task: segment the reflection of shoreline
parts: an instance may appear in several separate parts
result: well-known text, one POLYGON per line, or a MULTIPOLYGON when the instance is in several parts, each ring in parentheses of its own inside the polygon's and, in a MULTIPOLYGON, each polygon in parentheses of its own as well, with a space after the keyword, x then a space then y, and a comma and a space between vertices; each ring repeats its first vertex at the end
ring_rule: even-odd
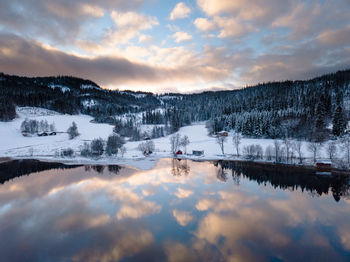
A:
POLYGON ((4 240, 0 252, 6 261, 21 261, 24 255, 28 261, 48 260, 61 261, 68 257, 73 261, 232 261, 271 261, 271 256, 286 261, 311 261, 345 261, 350 256, 349 223, 350 206, 348 200, 337 203, 332 200, 331 190, 325 198, 323 190, 345 186, 346 176, 338 176, 338 185, 333 177, 322 177, 285 168, 268 167, 262 168, 247 162, 214 161, 202 162, 172 159, 164 159, 159 161, 154 169, 147 171, 108 165, 85 165, 68 169, 56 169, 22 177, 1 185, 0 196, 0 232, 4 240), (316 199, 317 193, 308 189, 308 183, 320 185, 322 196, 316 199), (25 239, 30 239, 25 245, 26 250, 22 248, 25 239))
POLYGON ((225 181, 219 178, 226 178, 227 176, 226 170, 231 170, 232 174, 232 179, 235 181, 239 181, 240 177, 244 177, 255 181, 259 184, 263 184, 270 183, 275 188, 279 188, 285 190, 296 190, 299 188, 304 191, 305 190, 311 193, 317 193, 318 195, 327 194, 331 191, 333 196, 336 201, 339 201, 342 196, 348 196, 350 193, 349 187, 350 180, 349 176, 343 176, 345 175, 335 173, 331 176, 320 176, 316 175, 313 169, 303 169, 299 167, 294 168, 290 166, 278 165, 268 165, 260 163, 237 161, 214 161, 214 166, 216 166, 220 174, 220 170, 223 175, 217 174, 217 176, 220 180, 225 181))
MULTIPOLYGON (((62 163, 46 162, 37 160, 29 159, 22 160, 15 160, 4 162, 0 162, 0 185, 15 178, 40 172, 44 171, 53 170, 57 170, 72 169, 77 168, 83 166, 83 165, 66 165, 62 163)), ((85 169, 85 171, 89 171, 91 169, 98 173, 103 174, 105 167, 104 165, 84 165, 85 169)), ((117 165, 108 165, 107 168, 109 172, 114 174, 118 174, 122 167, 117 165)))
MULTIPOLYGON (((79 158, 81 157, 73 158, 39 157, 38 156, 28 157, 16 157, 0 158, 0 163, 8 162, 15 160, 36 160, 44 162, 59 163, 66 165, 106 165, 104 166, 113 165, 119 165, 127 167, 134 167, 138 169, 146 170, 150 170, 155 166, 156 162, 162 159, 188 160, 196 162, 225 161, 229 161, 247 163, 254 165, 277 167, 282 168, 286 168, 295 170, 299 172, 304 172, 304 170, 314 173, 318 171, 316 166, 312 165, 304 164, 298 164, 276 163, 270 161, 258 160, 254 161, 247 159, 233 159, 229 157, 196 157, 188 155, 183 155, 175 157, 172 155, 164 156, 152 155, 147 157, 129 158, 117 158, 113 159, 109 158, 92 159, 86 158, 79 158)), ((332 167, 330 170, 332 174, 339 175, 343 175, 350 176, 350 170, 336 168, 332 167)))
POLYGON ((44 162, 37 160, 11 160, 13 161, 1 162, 0 165, 0 183, 2 184, 17 177, 28 175, 34 173, 55 169, 70 169, 75 168, 80 166, 68 166, 61 163, 44 162))
MULTIPOLYGON (((241 161, 205 161, 209 163, 213 163, 216 168, 216 178, 225 183, 229 178, 228 170, 232 170, 232 179, 238 184, 241 176, 245 177, 255 181, 259 184, 268 182, 275 188, 280 188, 284 190, 289 189, 295 190, 299 188, 310 192, 317 195, 327 194, 331 191, 335 200, 339 201, 342 196, 349 195, 349 191, 350 177, 343 174, 334 172, 332 176, 319 176, 315 174, 315 169, 311 168, 304 168, 300 166, 293 166, 269 164, 257 162, 241 161)), ((92 169, 98 173, 102 174, 104 170, 108 170, 110 173, 117 174, 123 166, 117 165, 108 165, 104 164, 96 165, 66 165, 62 163, 58 163, 33 160, 14 160, 12 161, 0 163, 0 183, 4 183, 14 178, 36 172, 54 169, 71 169, 84 166, 86 171, 92 169)), ((183 159, 181 160, 172 158, 170 174, 174 176, 188 176, 191 172, 191 164, 198 161, 190 161, 183 159)))
MULTIPOLYGON (((305 168, 301 166, 297 166, 246 161, 199 161, 202 162, 211 162, 217 167, 216 174, 217 179, 225 182, 228 178, 227 170, 232 170, 232 177, 235 182, 239 181, 239 174, 261 183, 269 182, 273 186, 284 189, 291 188, 300 188, 312 192, 316 191, 318 195, 327 194, 331 189, 335 199, 339 200, 341 196, 345 194, 349 185, 349 176, 345 176, 343 172, 333 172, 333 176, 321 176, 315 175, 315 168, 305 168)), ((105 168, 112 173, 117 174, 123 166, 117 165, 109 165, 105 163, 90 165, 91 164, 67 165, 63 163, 59 163, 24 159, 26 160, 16 160, 0 163, 0 184, 17 177, 35 172, 38 172, 53 169, 70 169, 85 165, 85 169, 92 169, 101 174, 105 168)), ((191 163, 198 161, 189 161, 185 159, 180 160, 171 158, 171 168, 170 173, 175 176, 187 176, 191 171, 191 163)))

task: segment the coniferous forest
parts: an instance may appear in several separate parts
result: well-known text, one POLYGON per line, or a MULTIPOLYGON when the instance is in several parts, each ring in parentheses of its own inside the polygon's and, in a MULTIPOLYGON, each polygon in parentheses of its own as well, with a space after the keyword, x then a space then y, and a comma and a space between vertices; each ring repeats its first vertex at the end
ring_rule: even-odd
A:
POLYGON ((321 140, 328 139, 333 136, 340 136, 346 132, 350 106, 350 70, 345 70, 304 81, 291 81, 264 83, 253 86, 249 86, 239 90, 204 92, 196 94, 165 94, 159 95, 145 92, 115 91, 102 89, 94 82, 73 77, 64 76, 54 77, 36 77, 32 78, 0 74, 0 117, 3 122, 15 118, 15 106, 32 106, 45 108, 68 114, 87 114, 93 116, 97 122, 102 122, 119 125, 117 117, 126 113, 142 113, 142 123, 147 124, 164 124, 169 134, 176 131, 181 127, 199 121, 206 121, 210 132, 232 129, 248 137, 265 138, 276 138, 289 137, 313 140, 321 140))

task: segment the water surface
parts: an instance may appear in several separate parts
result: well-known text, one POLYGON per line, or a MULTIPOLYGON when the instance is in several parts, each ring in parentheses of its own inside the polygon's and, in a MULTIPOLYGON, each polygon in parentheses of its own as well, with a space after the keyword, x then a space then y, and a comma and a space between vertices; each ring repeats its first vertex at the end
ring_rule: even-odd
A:
POLYGON ((198 162, 161 159, 153 169, 146 171, 117 166, 66 166, 61 164, 32 161, 16 161, 0 164, 0 261, 350 261, 350 212, 349 179, 343 175, 328 177, 317 176, 309 172, 287 168, 276 168, 235 162, 198 162))

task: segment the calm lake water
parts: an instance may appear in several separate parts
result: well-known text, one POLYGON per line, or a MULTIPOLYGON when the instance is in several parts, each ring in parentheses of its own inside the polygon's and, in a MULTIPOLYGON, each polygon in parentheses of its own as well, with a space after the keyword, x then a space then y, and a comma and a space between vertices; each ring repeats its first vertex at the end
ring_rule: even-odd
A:
POLYGON ((161 159, 152 170, 143 171, 132 168, 116 166, 66 166, 59 164, 34 161, 14 161, 0 164, 0 261, 194 261, 350 261, 350 214, 349 179, 345 176, 320 176, 287 168, 277 168, 234 162, 198 162, 161 159))

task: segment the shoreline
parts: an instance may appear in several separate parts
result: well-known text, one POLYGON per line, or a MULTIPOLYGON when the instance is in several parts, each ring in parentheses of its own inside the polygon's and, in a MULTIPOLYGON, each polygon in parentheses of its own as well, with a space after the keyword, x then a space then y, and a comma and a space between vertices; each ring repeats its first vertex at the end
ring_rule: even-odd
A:
MULTIPOLYGON (((277 163, 273 161, 261 160, 255 160, 240 158, 232 158, 232 156, 222 157, 223 156, 211 157, 199 157, 188 155, 174 156, 170 154, 160 156, 156 155, 144 157, 130 158, 106 158, 95 159, 79 157, 73 158, 65 158, 50 156, 22 156, 0 157, 0 164, 3 163, 15 160, 36 160, 44 162, 57 163, 68 165, 118 165, 130 167, 142 170, 148 170, 153 168, 160 159, 167 159, 188 160, 200 162, 211 161, 218 161, 237 162, 251 164, 257 166, 272 168, 290 168, 318 173, 319 171, 316 166, 309 163, 302 164, 288 163, 277 163)), ((326 173, 349 175, 350 177, 350 170, 346 169, 341 169, 332 167, 326 173)))

